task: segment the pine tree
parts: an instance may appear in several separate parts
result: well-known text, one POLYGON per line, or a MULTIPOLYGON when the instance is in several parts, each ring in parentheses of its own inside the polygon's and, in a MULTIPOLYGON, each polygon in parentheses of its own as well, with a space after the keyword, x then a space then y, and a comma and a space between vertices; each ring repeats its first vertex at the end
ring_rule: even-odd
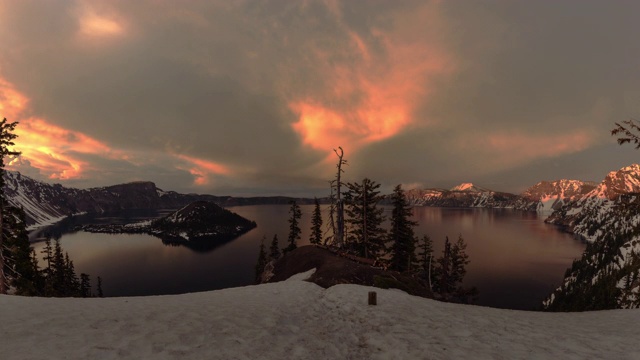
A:
POLYGON ((615 123, 616 128, 612 129, 610 134, 613 136, 618 135, 617 141, 620 146, 626 143, 634 143, 636 149, 640 149, 640 122, 631 118, 630 120, 626 120, 621 123, 615 123))
POLYGON ((391 220, 391 226, 389 234, 389 241, 392 243, 391 248, 391 268, 401 272, 413 270, 416 262, 415 251, 415 240, 413 228, 417 225, 417 222, 411 220, 412 210, 405 197, 401 185, 397 185, 394 189, 391 199, 393 206, 391 220))
POLYGON ((102 280, 100 276, 98 276, 97 279, 97 296, 101 298, 104 297, 103 289, 102 288, 102 280))
POLYGON ((257 262, 255 268, 255 284, 259 284, 266 265, 267 264, 267 260, 264 243, 267 237, 263 237, 259 249, 259 253, 257 262))
POLYGON ((289 230, 288 243, 287 247, 283 251, 284 253, 295 250, 297 247, 297 242, 301 237, 301 230, 299 226, 300 219, 302 214, 299 206, 294 199, 291 203, 289 225, 289 230))
POLYGON ((451 253, 451 287, 455 289, 462 284, 463 279, 466 273, 466 266, 469 262, 469 257, 465 250, 467 245, 461 235, 460 235, 455 245, 452 246, 451 253))
POLYGON ((273 237, 270 248, 270 259, 273 260, 278 260, 281 256, 281 254, 279 246, 279 242, 277 234, 273 237))
POLYGON ((49 297, 54 296, 53 271, 52 265, 53 253, 51 242, 51 238, 47 237, 45 241, 45 245, 41 253, 44 255, 42 259, 46 262, 46 266, 43 270, 44 276, 44 284, 43 295, 49 297))
POLYGON ((13 234, 16 229, 10 227, 10 222, 5 218, 7 207, 7 203, 4 192, 5 180, 4 160, 6 156, 17 156, 21 154, 8 148, 14 145, 13 140, 18 137, 14 133, 17 122, 9 123, 5 117, 0 123, 0 294, 5 294, 8 289, 8 282, 10 275, 6 273, 11 269, 7 266, 14 255, 11 250, 6 247, 5 239, 13 234))
POLYGON ((38 295, 39 273, 37 267, 34 268, 31 257, 32 249, 30 245, 26 228, 25 218, 25 214, 22 209, 13 207, 6 207, 5 226, 14 230, 5 232, 5 249, 7 253, 6 258, 9 260, 6 265, 9 270, 10 285, 15 289, 16 294, 20 295, 29 296, 38 295))
POLYGON ((382 255, 385 249, 385 230, 381 227, 384 220, 383 209, 377 206, 382 199, 378 190, 380 185, 366 178, 360 183, 347 183, 348 190, 345 194, 346 213, 348 217, 346 221, 349 226, 349 232, 347 248, 353 251, 359 256, 376 259, 382 255))
POLYGON ((448 237, 446 237, 442 256, 438 258, 437 262, 438 266, 436 270, 436 282, 437 286, 436 291, 443 295, 449 294, 453 292, 452 279, 452 267, 451 263, 452 251, 452 247, 448 237))
POLYGON ((73 263, 70 259, 68 253, 65 252, 64 269, 63 296, 77 296, 80 292, 80 286, 78 278, 75 272, 75 268, 73 263))
POLYGON ((428 280, 430 288, 432 288, 431 278, 432 268, 433 243, 429 236, 424 235, 419 243, 419 247, 420 251, 419 256, 419 264, 422 270, 424 277, 428 280))
POLYGON ((61 244, 59 239, 55 239, 54 242, 53 254, 52 263, 52 285, 56 296, 65 296, 65 280, 66 272, 64 256, 62 250, 61 244))
POLYGON ((312 218, 311 236, 310 243, 317 245, 321 244, 322 240, 322 227, 323 223, 320 205, 317 198, 314 198, 315 207, 312 218))
POLYGON ((81 273, 80 278, 80 296, 84 298, 92 297, 91 292, 91 286, 90 277, 89 275, 85 273, 81 273))

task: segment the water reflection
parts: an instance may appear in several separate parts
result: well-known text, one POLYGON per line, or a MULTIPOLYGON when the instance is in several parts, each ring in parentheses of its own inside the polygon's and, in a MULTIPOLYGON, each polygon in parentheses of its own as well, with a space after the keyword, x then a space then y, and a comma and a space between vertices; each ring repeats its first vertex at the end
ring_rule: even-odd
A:
MULTIPOLYGON (((259 243, 265 236, 268 243, 276 233, 279 237, 281 247, 285 246, 288 227, 289 205, 236 206, 229 209, 257 223, 258 227, 233 240, 217 246, 213 251, 199 252, 184 247, 166 246, 159 239, 146 235, 123 234, 119 235, 66 232, 64 227, 49 231, 60 234, 63 247, 71 256, 78 272, 86 272, 103 278, 105 294, 112 296, 169 294, 208 290, 252 284, 259 243)), ((546 224, 534 214, 505 210, 475 209, 454 209, 419 207, 414 209, 414 219, 420 223, 416 228, 416 236, 428 235, 433 239, 436 257, 440 255, 446 235, 453 241, 461 234, 467 243, 470 262, 464 286, 476 286, 480 291, 480 305, 521 309, 532 309, 538 306, 543 298, 561 282, 565 269, 583 252, 584 244, 546 224)), ((302 206, 302 240, 299 245, 308 244, 313 206, 302 206)), ((97 220, 107 222, 140 219, 150 215, 137 213, 123 217, 101 216, 97 220)), ((70 229, 85 220, 79 218, 68 222, 66 229, 70 229)), ((43 244, 35 244, 37 251, 43 244)), ((325 218, 328 211, 324 208, 325 218)))

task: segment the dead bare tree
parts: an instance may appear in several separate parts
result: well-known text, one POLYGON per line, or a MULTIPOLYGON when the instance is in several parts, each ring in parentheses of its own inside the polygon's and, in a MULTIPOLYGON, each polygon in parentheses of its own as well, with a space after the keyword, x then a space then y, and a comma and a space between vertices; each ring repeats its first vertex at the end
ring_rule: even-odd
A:
POLYGON ((344 171, 342 166, 347 164, 347 161, 343 159, 344 155, 344 151, 342 147, 338 147, 339 151, 334 148, 334 151, 338 157, 337 170, 336 176, 334 180, 330 181, 331 194, 330 197, 331 202, 330 211, 330 224, 332 232, 332 236, 330 238, 332 245, 339 247, 344 246, 344 204, 342 198, 342 192, 341 188, 344 184, 341 179, 341 176, 344 171))

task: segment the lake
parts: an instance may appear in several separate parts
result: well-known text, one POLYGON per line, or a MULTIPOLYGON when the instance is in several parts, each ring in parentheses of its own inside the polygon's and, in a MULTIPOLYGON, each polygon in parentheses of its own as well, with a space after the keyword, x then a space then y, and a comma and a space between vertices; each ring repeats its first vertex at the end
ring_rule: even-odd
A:
MULTIPOLYGON (((233 207, 229 209, 257 223, 258 227, 235 239, 207 252, 196 252, 185 247, 164 245, 160 239, 148 235, 118 234, 94 234, 81 231, 69 232, 74 224, 61 224, 46 230, 60 237, 63 248, 71 256, 78 274, 82 272, 90 274, 93 280, 99 275, 103 281, 103 289, 106 296, 127 296, 173 294, 211 290, 252 284, 260 240, 265 236, 267 248, 274 234, 278 234, 281 246, 285 246, 288 229, 289 205, 258 205, 233 207)), ((446 235, 454 242, 460 234, 465 240, 470 261, 464 283, 467 287, 476 286, 480 292, 478 305, 525 310, 537 309, 544 298, 561 283, 565 271, 584 249, 584 243, 546 223, 537 214, 503 209, 470 209, 414 207, 414 218, 419 224, 415 230, 417 236, 428 235, 434 240, 435 258, 441 254, 446 235)), ((98 223, 131 222, 159 215, 167 212, 129 212, 113 216, 88 216, 75 218, 74 223, 98 223)), ((299 245, 308 244, 313 206, 302 206, 302 240, 299 245)), ((32 245, 39 254, 45 244, 37 242, 32 245)))

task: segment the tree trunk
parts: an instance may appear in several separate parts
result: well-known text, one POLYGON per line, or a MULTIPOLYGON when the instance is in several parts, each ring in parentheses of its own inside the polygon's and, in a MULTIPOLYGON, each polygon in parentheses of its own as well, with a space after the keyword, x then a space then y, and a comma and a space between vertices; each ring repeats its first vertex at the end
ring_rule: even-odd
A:
POLYGON ((339 158, 337 169, 338 167, 336 182, 336 186, 337 192, 336 196, 337 202, 337 230, 335 236, 336 237, 335 241, 337 246, 342 247, 344 243, 344 205, 341 198, 341 174, 342 170, 341 167, 344 163, 343 157, 344 153, 343 149, 339 146, 340 152, 334 149, 339 158))
POLYGON ((363 237, 362 241, 364 242, 365 256, 365 258, 369 258, 368 238, 367 229, 367 182, 363 180, 363 187, 362 191, 363 195, 363 205, 362 203, 363 209, 363 237))

